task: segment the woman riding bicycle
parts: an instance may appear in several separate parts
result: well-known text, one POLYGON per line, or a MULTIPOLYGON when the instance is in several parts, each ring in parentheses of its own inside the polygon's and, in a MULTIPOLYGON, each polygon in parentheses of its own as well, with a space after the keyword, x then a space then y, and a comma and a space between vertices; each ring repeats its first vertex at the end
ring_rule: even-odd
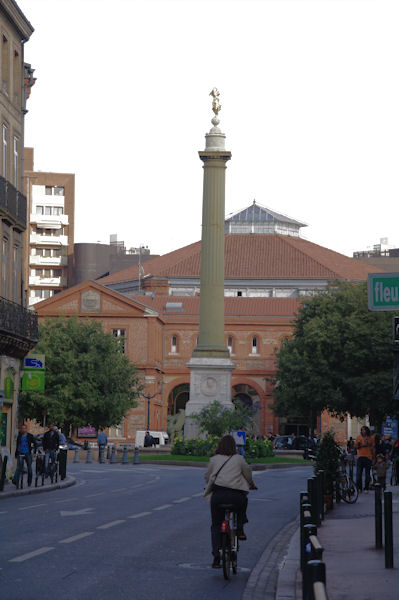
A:
POLYGON ((239 540, 245 540, 246 536, 243 529, 244 523, 248 522, 246 512, 248 501, 247 497, 249 489, 257 489, 252 477, 252 473, 250 468, 243 457, 237 453, 236 443, 231 435, 225 435, 220 441, 215 451, 215 455, 211 459, 204 477, 207 483, 216 475, 211 498, 211 514, 212 522, 211 529, 212 553, 214 558, 212 568, 220 568, 220 531, 224 516, 224 508, 220 508, 221 504, 233 504, 237 513, 237 531, 239 540))

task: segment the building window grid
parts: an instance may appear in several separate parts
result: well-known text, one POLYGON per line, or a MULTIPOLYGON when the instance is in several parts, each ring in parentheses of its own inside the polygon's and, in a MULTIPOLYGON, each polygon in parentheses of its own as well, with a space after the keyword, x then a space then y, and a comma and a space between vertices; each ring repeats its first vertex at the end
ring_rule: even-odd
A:
POLYGON ((252 354, 258 354, 258 339, 255 335, 252 339, 252 354))
POLYGON ((171 339, 171 352, 172 354, 176 354, 178 351, 178 339, 176 335, 173 335, 171 339))
POLYGON ((126 329, 118 328, 114 328, 113 330, 112 328, 112 333, 115 338, 117 338, 118 341, 123 354, 126 354, 126 329))
POLYGON ((14 170, 13 168, 14 174, 14 186, 17 190, 19 186, 18 183, 18 179, 19 171, 18 167, 19 163, 19 154, 18 143, 19 141, 17 136, 14 136, 13 141, 13 150, 14 170))
POLYGON ((7 141, 7 137, 8 130, 7 126, 3 123, 2 130, 2 173, 4 178, 7 179, 7 162, 8 164, 7 157, 8 148, 7 141))

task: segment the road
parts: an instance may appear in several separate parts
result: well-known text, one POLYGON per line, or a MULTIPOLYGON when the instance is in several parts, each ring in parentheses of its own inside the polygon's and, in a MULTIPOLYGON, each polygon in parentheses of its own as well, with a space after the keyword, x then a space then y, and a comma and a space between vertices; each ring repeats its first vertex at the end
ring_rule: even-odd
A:
POLYGON ((311 468, 295 468, 254 472, 254 476, 259 489, 250 493, 247 532, 248 541, 242 543, 239 555, 239 573, 228 582, 224 581, 222 571, 211 569, 209 504, 202 496, 204 468, 149 465, 121 465, 69 464, 69 470, 78 480, 77 485, 61 490, 34 495, 4 499, 0 503, 0 583, 1 597, 8 600, 81 600, 91 598, 98 600, 170 600, 215 598, 233 600, 241 600, 250 573, 259 560, 266 546, 284 526, 296 517, 298 510, 298 492, 306 488, 306 480, 311 474, 311 468))

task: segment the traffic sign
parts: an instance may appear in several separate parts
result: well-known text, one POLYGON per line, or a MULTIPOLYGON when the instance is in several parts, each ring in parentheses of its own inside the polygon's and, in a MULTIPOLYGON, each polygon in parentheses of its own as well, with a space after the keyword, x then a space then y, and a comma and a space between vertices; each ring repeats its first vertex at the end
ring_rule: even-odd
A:
POLYGON ((22 391, 44 391, 45 387, 45 371, 36 369, 26 370, 26 368, 23 372, 21 388, 22 388, 22 391))
POLYGON ((399 309, 399 273, 372 273, 368 275, 368 306, 371 311, 390 311, 399 309))
POLYGON ((32 355, 34 354, 30 355, 27 355, 24 359, 24 368, 33 369, 44 369, 45 367, 45 355, 43 354, 32 355))

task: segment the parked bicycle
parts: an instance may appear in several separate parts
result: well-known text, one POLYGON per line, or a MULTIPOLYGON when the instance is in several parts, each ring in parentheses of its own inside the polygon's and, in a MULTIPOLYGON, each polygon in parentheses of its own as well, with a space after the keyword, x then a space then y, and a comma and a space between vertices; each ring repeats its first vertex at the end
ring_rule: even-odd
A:
POLYGON ((40 447, 37 451, 36 457, 35 472, 35 488, 36 486, 37 488, 39 479, 41 479, 41 483, 43 487, 44 483, 45 475, 45 458, 43 450, 40 447))
POLYGON ((234 509, 234 505, 230 504, 223 504, 219 506, 225 509, 225 517, 221 526, 221 546, 223 575, 227 581, 230 577, 231 568, 235 575, 237 572, 239 541, 237 531, 237 514, 234 509))
POLYGON ((342 452, 337 472, 336 485, 336 493, 337 499, 341 499, 345 502, 351 504, 356 502, 358 498, 358 490, 356 485, 354 481, 350 475, 348 475, 346 467, 348 460, 348 455, 342 452))

